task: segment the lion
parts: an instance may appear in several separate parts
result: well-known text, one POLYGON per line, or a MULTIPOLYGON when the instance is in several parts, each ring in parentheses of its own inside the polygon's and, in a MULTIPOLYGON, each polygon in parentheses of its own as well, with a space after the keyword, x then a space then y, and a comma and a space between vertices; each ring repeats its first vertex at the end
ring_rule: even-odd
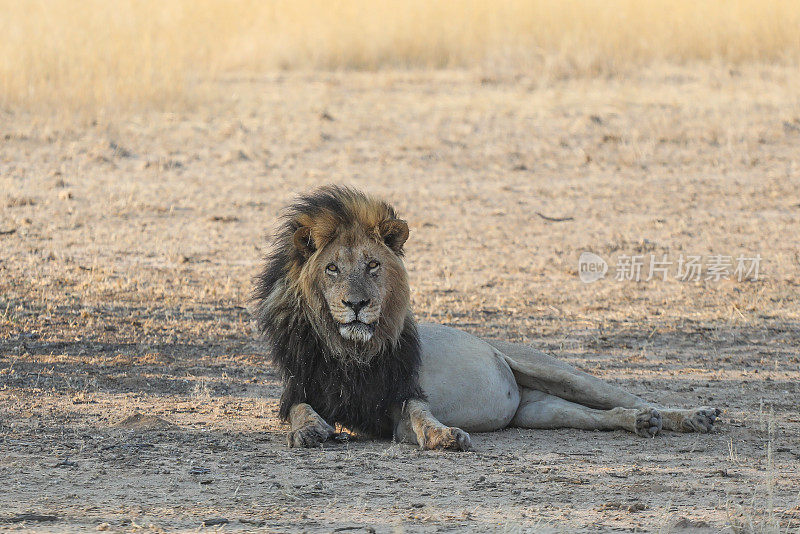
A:
POLYGON ((416 323, 410 305, 410 290, 402 255, 410 229, 389 204, 347 187, 329 185, 302 196, 289 206, 253 292, 253 319, 259 333, 271 343, 271 359, 280 371, 284 387, 278 413, 290 426, 287 439, 289 447, 315 447, 350 434, 336 432, 336 424, 359 435, 416 444, 425 449, 471 449, 470 432, 490 432, 512 426, 535 429, 573 428, 591 430, 623 429, 644 437, 654 437, 662 431, 711 432, 721 411, 712 407, 677 409, 660 407, 527 345, 480 339, 464 331, 439 325, 416 323))

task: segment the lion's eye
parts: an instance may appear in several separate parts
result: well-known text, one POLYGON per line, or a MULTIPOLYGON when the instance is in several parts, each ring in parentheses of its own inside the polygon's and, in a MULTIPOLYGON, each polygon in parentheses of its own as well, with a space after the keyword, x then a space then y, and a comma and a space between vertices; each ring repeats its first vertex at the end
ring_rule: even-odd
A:
POLYGON ((368 268, 369 270, 373 270, 377 269, 380 265, 380 263, 379 262, 375 260, 371 260, 368 264, 368 268))
POLYGON ((333 274, 338 273, 339 269, 338 268, 334 263, 331 263, 326 266, 326 272, 333 274))

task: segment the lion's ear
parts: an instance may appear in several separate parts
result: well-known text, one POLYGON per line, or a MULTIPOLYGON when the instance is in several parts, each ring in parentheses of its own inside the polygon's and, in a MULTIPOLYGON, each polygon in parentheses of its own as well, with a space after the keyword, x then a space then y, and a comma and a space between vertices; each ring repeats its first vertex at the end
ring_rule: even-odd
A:
POLYGON ((304 258, 307 258, 317 250, 311 235, 311 228, 306 226, 302 226, 296 230, 293 236, 293 241, 296 248, 304 258))
POLYGON ((379 226, 378 231, 385 244, 398 255, 402 255, 402 248, 409 235, 409 231, 407 223, 403 220, 399 219, 390 219, 382 222, 379 226))

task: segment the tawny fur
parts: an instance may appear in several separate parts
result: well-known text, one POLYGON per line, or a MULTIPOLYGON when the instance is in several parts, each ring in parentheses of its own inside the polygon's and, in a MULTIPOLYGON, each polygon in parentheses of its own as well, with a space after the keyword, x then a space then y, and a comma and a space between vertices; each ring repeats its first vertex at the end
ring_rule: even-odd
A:
POLYGON ((409 229, 388 204, 347 188, 327 186, 300 198, 289 208, 262 273, 257 277, 254 315, 259 331, 272 342, 272 357, 282 374, 285 386, 279 414, 292 425, 288 438, 290 446, 314 446, 335 436, 333 425, 339 424, 362 433, 416 443, 425 448, 468 449, 472 445, 467 431, 492 431, 511 425, 532 428, 624 429, 651 438, 663 429, 687 432, 710 432, 720 411, 713 408, 675 409, 661 408, 526 345, 484 341, 454 328, 416 324, 410 309, 408 278, 401 258, 409 229))

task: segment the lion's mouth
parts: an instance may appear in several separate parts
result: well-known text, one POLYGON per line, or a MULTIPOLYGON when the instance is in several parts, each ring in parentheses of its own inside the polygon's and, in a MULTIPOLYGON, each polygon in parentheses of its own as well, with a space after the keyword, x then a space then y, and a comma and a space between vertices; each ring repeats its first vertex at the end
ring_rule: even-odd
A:
POLYGON ((339 331, 343 338, 356 342, 368 342, 374 334, 375 330, 375 325, 362 322, 358 320, 356 320, 346 323, 341 323, 339 326, 339 331))

